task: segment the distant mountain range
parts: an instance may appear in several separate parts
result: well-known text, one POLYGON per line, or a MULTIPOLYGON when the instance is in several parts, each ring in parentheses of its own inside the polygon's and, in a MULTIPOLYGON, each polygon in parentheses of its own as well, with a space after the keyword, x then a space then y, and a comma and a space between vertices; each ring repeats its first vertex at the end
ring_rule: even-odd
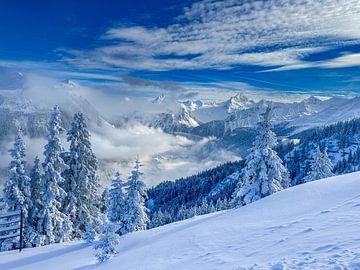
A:
MULTIPOLYGON (((240 93, 223 102, 212 102, 200 100, 177 101, 177 106, 171 110, 163 104, 169 104, 170 97, 163 94, 152 100, 143 100, 144 107, 153 106, 157 108, 156 112, 140 111, 135 105, 132 112, 124 114, 119 114, 109 119, 93 104, 77 91, 80 86, 75 82, 67 80, 56 83, 56 87, 62 94, 61 99, 53 101, 59 104, 62 112, 62 122, 65 129, 69 128, 73 113, 79 111, 83 112, 88 120, 90 131, 99 133, 104 127, 125 129, 132 125, 139 123, 144 126, 160 129, 164 132, 173 135, 185 137, 195 142, 204 140, 191 155, 198 155, 197 160, 201 160, 207 156, 224 151, 221 161, 227 161, 228 153, 232 153, 236 156, 244 156, 251 145, 256 132, 254 127, 265 106, 272 106, 272 118, 277 134, 284 137, 297 134, 312 128, 354 118, 360 117, 360 97, 348 98, 333 97, 325 100, 315 97, 310 97, 300 102, 285 103, 266 100, 255 101, 240 93)), ((46 135, 47 123, 53 104, 44 104, 28 95, 24 89, 23 77, 22 73, 14 73, 11 77, 14 82, 9 84, 9 80, 0 82, 0 99, 0 151, 6 155, 5 142, 12 141, 17 125, 21 126, 25 134, 31 138, 42 138, 46 135)), ((166 150, 165 156, 155 156, 153 164, 161 160, 174 160, 178 162, 179 154, 183 159, 188 157, 182 155, 182 150, 172 151, 166 150)), ((104 132, 101 136, 107 136, 104 132)), ((126 99, 131 100, 131 96, 126 99)))
POLYGON ((348 98, 335 97, 323 100, 313 96, 307 98, 300 102, 284 103, 286 102, 277 102, 266 100, 261 100, 257 102, 249 99, 244 94, 238 94, 224 102, 211 104, 205 104, 200 101, 184 102, 197 120, 203 123, 207 123, 220 120, 224 122, 226 130, 234 130, 238 128, 249 127, 253 127, 258 121, 259 115, 266 105, 272 107, 272 120, 274 124, 286 124, 288 128, 294 127, 296 132, 302 131, 314 127, 333 123, 359 117, 360 115, 360 97, 348 98))

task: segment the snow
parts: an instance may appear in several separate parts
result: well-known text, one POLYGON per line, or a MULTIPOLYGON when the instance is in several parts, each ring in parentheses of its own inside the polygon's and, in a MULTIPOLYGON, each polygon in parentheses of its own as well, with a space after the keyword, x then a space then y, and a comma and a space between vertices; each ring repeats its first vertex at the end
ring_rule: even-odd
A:
POLYGON ((242 93, 238 93, 238 94, 232 97, 224 102, 211 104, 205 104, 202 106, 193 106, 193 112, 196 118, 205 123, 216 120, 224 120, 232 113, 239 110, 245 110, 251 108, 255 103, 254 101, 249 99, 242 93))
POLYGON ((263 100, 256 102, 249 99, 242 93, 232 97, 228 100, 222 103, 218 103, 210 104, 199 107, 194 107, 193 114, 200 122, 205 123, 216 120, 221 120, 225 122, 226 129, 231 131, 237 128, 244 127, 251 127, 259 121, 258 117, 265 104, 269 104, 273 107, 272 120, 275 124, 284 123, 288 123, 288 127, 296 128, 294 133, 300 132, 315 127, 360 117, 360 107, 358 106, 360 98, 356 97, 352 98, 345 98, 335 97, 328 99, 322 99, 312 96, 300 102, 285 103, 283 102, 275 102, 267 100, 263 100))
POLYGON ((102 264, 97 264, 94 252, 90 245, 80 242, 59 244, 24 250, 21 254, 17 251, 0 253, 0 269, 60 269, 140 269, 144 270, 157 269, 225 269, 244 270, 270 269, 274 270, 287 269, 328 269, 332 270, 343 269, 353 270, 360 269, 360 231, 359 227, 360 205, 360 172, 307 183, 282 191, 241 208, 206 215, 148 230, 129 234, 121 237, 117 255, 102 264))

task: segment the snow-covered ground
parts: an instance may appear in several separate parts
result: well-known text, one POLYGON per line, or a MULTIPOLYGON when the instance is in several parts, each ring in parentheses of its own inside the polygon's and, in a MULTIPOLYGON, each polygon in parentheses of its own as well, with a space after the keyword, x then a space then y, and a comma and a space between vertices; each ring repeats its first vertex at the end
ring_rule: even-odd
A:
POLYGON ((75 269, 79 270, 92 269, 172 269, 232 269, 236 270, 253 269, 269 269, 273 270, 290 269, 322 269, 339 270, 343 269, 354 270, 360 269, 360 172, 300 185, 278 193, 242 208, 203 216, 153 229, 124 236, 118 248, 118 254, 107 262, 99 265, 93 256, 94 252, 89 245, 77 242, 31 249, 27 249, 21 253, 15 251, 0 253, 0 269, 49 269, 53 270, 75 269))

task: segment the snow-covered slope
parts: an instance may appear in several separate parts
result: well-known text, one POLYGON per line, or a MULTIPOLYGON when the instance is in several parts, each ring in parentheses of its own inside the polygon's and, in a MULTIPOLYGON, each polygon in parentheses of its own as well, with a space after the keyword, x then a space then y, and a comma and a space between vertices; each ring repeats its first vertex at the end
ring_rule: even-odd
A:
POLYGON ((71 243, 31 249, 27 249, 22 253, 14 251, 0 254, 0 269, 108 269, 208 269, 235 269, 239 270, 250 269, 269 269, 273 270, 290 269, 333 270, 342 269, 355 270, 360 269, 360 231, 359 227, 360 207, 360 173, 354 173, 313 182, 291 188, 273 195, 242 208, 199 217, 146 231, 130 234, 123 237, 116 256, 105 263, 97 265, 91 247, 83 243, 71 243))

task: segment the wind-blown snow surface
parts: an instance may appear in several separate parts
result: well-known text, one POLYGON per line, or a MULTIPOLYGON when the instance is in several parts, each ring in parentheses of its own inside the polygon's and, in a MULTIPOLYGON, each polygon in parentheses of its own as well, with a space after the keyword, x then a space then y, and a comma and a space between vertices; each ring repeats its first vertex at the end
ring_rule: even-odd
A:
POLYGON ((23 253, 9 252, 0 255, 0 269, 108 269, 207 269, 270 269, 274 270, 287 269, 330 269, 334 270, 347 269, 351 270, 360 269, 360 173, 353 173, 304 184, 278 193, 242 208, 199 217, 150 230, 124 236, 118 249, 119 253, 107 262, 100 265, 96 264, 91 247, 83 243, 62 244, 32 249, 26 249, 23 253))

